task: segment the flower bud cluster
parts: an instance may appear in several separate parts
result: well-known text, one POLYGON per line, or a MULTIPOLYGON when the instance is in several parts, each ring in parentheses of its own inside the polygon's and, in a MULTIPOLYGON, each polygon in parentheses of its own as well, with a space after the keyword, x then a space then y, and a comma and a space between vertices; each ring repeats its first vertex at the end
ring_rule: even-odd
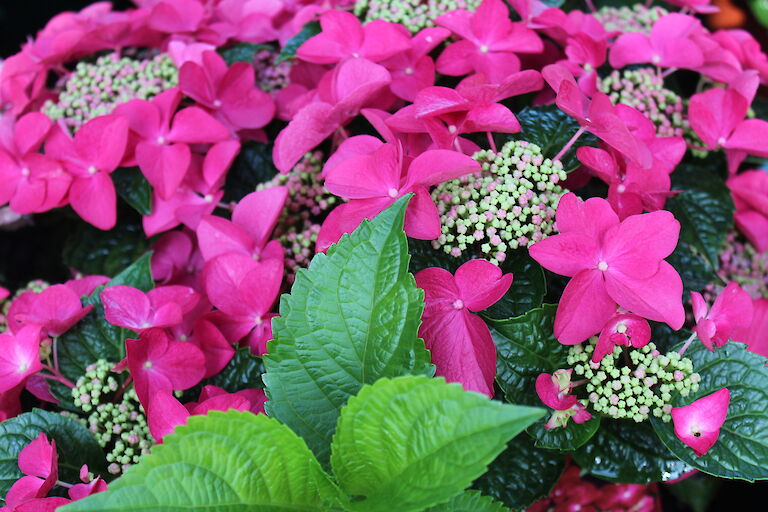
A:
POLYGON ((655 124, 657 136, 662 137, 683 136, 684 130, 683 107, 683 100, 679 95, 665 88, 663 79, 654 68, 640 68, 621 71, 615 70, 598 84, 599 89, 608 95, 614 104, 622 103, 632 107, 641 112, 655 124))
POLYGON ((616 7, 607 6, 600 9, 593 14, 603 25, 606 31, 610 32, 617 31, 622 33, 629 32, 641 32, 649 34, 654 23, 660 18, 668 14, 668 11, 659 6, 647 7, 641 3, 637 3, 630 7, 626 6, 616 7))
POLYGON ((671 421, 671 404, 672 392, 676 390, 684 397, 698 390, 700 379, 699 373, 694 373, 692 361, 674 352, 663 355, 657 350, 655 344, 651 343, 639 349, 617 345, 613 352, 607 355, 598 363, 590 362, 598 337, 592 337, 587 344, 574 345, 569 351, 567 358, 568 365, 573 365, 575 375, 587 380, 586 390, 588 394, 588 402, 596 412, 618 419, 631 419, 638 423, 646 420, 653 416, 667 422, 671 421))
POLYGON ((473 11, 480 5, 481 0, 357 0, 354 7, 354 14, 366 22, 378 19, 402 24, 414 34, 425 28, 434 26, 434 19, 443 14, 458 9, 463 9, 473 11))
POLYGON ((257 86, 263 91, 269 93, 274 93, 290 84, 290 73, 292 66, 291 60, 275 63, 280 53, 266 49, 258 51, 255 55, 253 64, 256 72, 256 78, 257 86))
POLYGON ((122 473, 131 465, 137 463, 142 455, 146 454, 153 443, 144 411, 132 386, 119 395, 120 383, 111 370, 115 365, 102 359, 87 367, 85 375, 79 378, 72 392, 74 405, 87 414, 86 419, 79 419, 95 436, 100 446, 107 452, 106 459, 109 464, 108 471, 116 475, 122 473))
MULTIPOLYGON (((726 243, 720 254, 720 266, 718 275, 724 283, 736 282, 754 299, 764 298, 768 299, 768 252, 759 253, 755 247, 735 230, 731 230, 726 237, 726 243)), ((705 299, 711 304, 725 287, 716 283, 712 283, 707 286, 703 295, 705 299)))
POLYGON ((435 249, 441 248, 448 254, 457 257, 468 250, 475 252, 479 249, 491 261, 497 264, 504 261, 507 250, 528 246, 551 235, 555 228, 555 212, 560 197, 568 191, 557 184, 566 178, 561 162, 544 158, 539 146, 523 141, 509 141, 496 153, 490 150, 480 151, 472 157, 483 165, 480 173, 469 175, 437 185, 432 194, 441 217, 441 236, 431 243, 435 249))
POLYGON ((58 102, 47 101, 41 110, 53 120, 63 119, 66 125, 74 132, 90 119, 111 113, 116 106, 134 99, 151 99, 158 94, 178 85, 178 70, 168 55, 161 54, 149 59, 137 59, 121 56, 115 52, 98 58, 95 62, 81 61, 67 78, 59 95, 58 102))
POLYGON ((325 189, 321 175, 324 159, 322 151, 315 151, 306 154, 289 173, 276 175, 272 180, 257 187, 258 191, 275 186, 285 186, 288 190, 288 197, 282 214, 275 227, 274 236, 286 250, 285 265, 288 283, 292 283, 299 268, 307 268, 315 252, 314 248, 323 219, 339 199, 325 189))

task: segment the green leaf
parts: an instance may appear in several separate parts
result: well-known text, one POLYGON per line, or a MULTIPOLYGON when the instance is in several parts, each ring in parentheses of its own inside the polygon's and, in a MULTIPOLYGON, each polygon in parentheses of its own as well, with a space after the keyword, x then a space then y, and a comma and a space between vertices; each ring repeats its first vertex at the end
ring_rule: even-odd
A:
POLYGON ((415 512, 443 502, 459 494, 487 469, 488 464, 505 448, 507 441, 544 414, 542 409, 504 404, 473 392, 465 392, 459 384, 448 384, 441 378, 431 379, 425 376, 407 376, 394 379, 382 379, 371 386, 365 386, 356 397, 351 398, 341 414, 332 445, 331 465, 341 488, 353 497, 348 510, 371 512, 415 512))
POLYGON ((82 320, 57 340, 58 358, 61 372, 69 379, 73 381, 83 375, 86 367, 100 359, 117 362, 125 358, 125 347, 124 340, 136 334, 131 331, 109 324, 105 319, 100 294, 104 287, 119 285, 128 285, 148 292, 154 285, 150 268, 151 253, 147 253, 116 276, 103 287, 99 287, 83 301, 84 305, 94 305, 93 310, 82 320))
POLYGON ((472 487, 502 502, 507 506, 514 509, 519 509, 527 507, 536 501, 548 495, 559 479, 565 467, 566 461, 565 455, 556 451, 535 448, 531 439, 525 435, 519 435, 510 442, 508 448, 497 457, 487 472, 474 483, 472 487))
POLYGON ((701 292, 709 284, 719 280, 719 279, 706 259, 695 251, 692 246, 685 242, 679 242, 677 247, 673 253, 666 259, 675 269, 680 275, 683 283, 684 291, 684 296, 688 297, 691 291, 701 292))
POLYGON ((268 398, 267 410, 270 415, 279 419, 303 437, 322 462, 327 462, 330 443, 341 407, 366 384, 372 383, 382 377, 393 377, 406 374, 433 374, 430 356, 418 334, 423 304, 423 291, 417 288, 413 276, 407 272, 409 259, 403 221, 409 197, 403 197, 371 221, 365 221, 350 235, 345 235, 324 254, 316 254, 308 269, 299 270, 291 294, 281 297, 280 316, 273 319, 274 340, 269 343, 269 354, 263 358, 267 372, 263 377, 268 398))
POLYGON ((152 188, 150 184, 138 167, 130 167, 128 168, 120 168, 111 174, 117 193, 122 198, 141 215, 150 215, 152 207, 152 188))
POLYGON ((646 484, 652 482, 673 480, 691 470, 690 466, 675 457, 662 445, 647 422, 637 423, 627 420, 613 420, 604 422, 591 441, 572 454, 574 461, 582 470, 602 479, 614 482, 646 484))
POLYGON ((695 512, 707 512, 711 508, 708 506, 720 489, 723 480, 717 479, 702 473, 698 473, 679 482, 664 487, 677 498, 677 499, 686 504, 695 512))
POLYGON ((225 186, 223 200, 238 202, 246 195, 255 191, 259 184, 269 181, 277 174, 277 170, 272 161, 272 144, 250 141, 243 144, 239 153, 227 174, 225 186))
MULTIPOLYGON (((542 106, 528 106, 516 115, 522 129, 521 133, 514 135, 517 140, 525 140, 535 144, 540 147, 545 158, 554 158, 557 154, 567 143, 580 127, 577 121, 560 110, 555 104, 542 106)), ((576 169, 580 164, 576 157, 576 148, 584 146, 597 146, 597 140, 591 133, 584 132, 561 160, 565 171, 569 172, 576 169)))
POLYGON ((654 419, 653 426, 660 439, 674 455, 702 472, 724 478, 735 478, 750 481, 768 479, 768 395, 768 369, 765 358, 751 352, 742 343, 730 342, 711 353, 696 340, 685 352, 685 356, 691 359, 695 370, 702 378, 698 391, 685 398, 674 392, 671 404, 676 407, 687 405, 724 387, 729 389, 731 397, 727 416, 716 443, 703 457, 696 457, 691 449, 682 443, 675 435, 672 422, 666 423, 654 419))
POLYGON ((423 512, 508 512, 508 509, 504 507, 501 503, 494 501, 491 497, 483 496, 478 492, 469 490, 453 498, 447 502, 427 509, 423 512))
POLYGON ((278 58, 276 59, 275 64, 278 64, 286 60, 294 59, 299 48, 303 43, 321 32, 321 27, 319 22, 315 21, 310 21, 304 25, 300 32, 287 41, 282 49, 278 58))
POLYGON ((682 343, 690 336, 691 332, 686 330, 675 331, 665 323, 650 321, 649 323, 651 327, 651 340, 656 346, 661 353, 672 351, 673 347, 682 343))
POLYGON ((178 512, 187 511, 248 512, 316 511, 325 510, 338 498, 338 492, 302 439, 274 419, 245 412, 230 411, 226 412, 213 411, 206 416, 191 416, 187 425, 177 427, 175 433, 164 437, 162 445, 154 446, 151 454, 144 456, 139 464, 130 468, 124 476, 111 483, 108 490, 62 508, 63 512, 112 511, 178 512))
POLYGON ((0 494, 3 498, 15 481, 23 476, 18 467, 18 455, 25 446, 38 437, 40 433, 45 433, 50 441, 55 440, 59 458, 60 480, 71 482, 79 482, 79 471, 82 464, 88 464, 89 470, 95 473, 106 471, 104 455, 95 437, 82 425, 71 419, 55 413, 35 409, 31 412, 24 413, 0 423, 0 494))
POLYGON ((719 263, 719 254, 723 246, 727 232, 733 225, 734 204, 729 190, 716 171, 704 165, 684 164, 678 166, 672 175, 672 190, 682 190, 681 193, 669 199, 666 204, 666 209, 672 212, 681 225, 680 240, 688 244, 705 257, 712 269, 717 270, 719 263))
POLYGON ((208 385, 213 385, 225 389, 227 392, 232 393, 245 389, 254 388, 263 388, 262 375, 264 372, 264 366, 261 358, 252 354, 249 348, 245 347, 239 347, 236 351, 234 356, 223 370, 214 376, 204 380, 197 386, 188 392, 191 400, 196 400, 202 387, 208 385))
POLYGON ((237 43, 218 50, 219 53, 225 61, 228 67, 238 62, 244 62, 249 64, 253 64, 257 53, 263 50, 273 50, 273 47, 265 44, 243 43, 237 43))
POLYGON ((62 258, 66 266, 73 268, 84 274, 90 274, 114 276, 129 265, 145 252, 150 245, 140 224, 120 224, 108 232, 83 223, 78 223, 67 237, 62 254, 62 258))
POLYGON ((593 418, 581 424, 577 424, 571 420, 565 428, 546 429, 545 424, 548 418, 544 418, 533 425, 526 430, 529 435, 535 439, 535 446, 539 448, 560 450, 563 451, 574 451, 590 440, 595 434, 600 426, 600 417, 596 415, 593 418))

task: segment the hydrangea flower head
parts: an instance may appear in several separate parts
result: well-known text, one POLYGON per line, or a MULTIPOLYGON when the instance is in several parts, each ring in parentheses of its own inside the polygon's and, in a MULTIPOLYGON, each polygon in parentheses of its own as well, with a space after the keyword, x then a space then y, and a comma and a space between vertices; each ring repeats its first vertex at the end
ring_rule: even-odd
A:
POLYGON ((353 12, 365 22, 377 19, 401 24, 414 34, 425 28, 435 26, 435 19, 448 12, 458 9, 473 11, 480 5, 481 0, 356 0, 353 12))
POLYGON ((693 329, 697 336, 710 351, 714 351, 714 346, 721 346, 727 343, 733 332, 750 325, 752 318, 752 301, 748 293, 742 289, 737 283, 733 282, 727 285, 718 296, 709 310, 703 296, 697 292, 691 292, 691 300, 696 324, 693 329))
POLYGON ((668 14, 668 11, 659 6, 646 7, 643 3, 637 3, 631 6, 621 6, 619 7, 607 6, 602 7, 593 14, 603 25, 606 31, 622 33, 638 32, 649 34, 655 22, 660 18, 668 14))

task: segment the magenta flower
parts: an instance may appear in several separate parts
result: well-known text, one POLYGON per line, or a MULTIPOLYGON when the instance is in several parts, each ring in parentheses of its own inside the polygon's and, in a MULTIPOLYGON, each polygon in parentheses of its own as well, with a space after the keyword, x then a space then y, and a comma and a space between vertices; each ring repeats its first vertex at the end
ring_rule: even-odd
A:
POLYGON ((106 320, 111 324, 138 332, 157 327, 170 327, 181 323, 184 312, 190 310, 196 305, 199 298, 196 292, 190 288, 182 286, 167 286, 155 288, 146 293, 130 286, 119 285, 107 287, 102 291, 100 296, 104 305, 104 312, 106 320))
POLYGON ((601 331, 592 358, 593 363, 599 363, 605 355, 612 353, 616 345, 630 346, 636 348, 641 348, 645 346, 650 342, 651 332, 650 326, 646 320, 634 314, 617 312, 607 323, 601 331))
MULTIPOLYGON (((66 285, 59 284, 50 286, 38 294, 30 292, 30 300, 25 306, 14 308, 14 321, 27 325, 39 325, 42 329, 42 334, 55 337, 61 335, 78 322, 93 309, 92 305, 82 307, 80 296, 73 289, 66 285)), ((10 323, 11 330, 15 332, 14 323, 10 323)))
POLYGON ((436 375, 445 377, 448 382, 460 382, 465 389, 494 396, 493 383, 496 372, 496 348, 487 325, 476 313, 489 307, 500 299, 510 287, 513 279, 512 274, 502 275, 500 268, 485 260, 472 260, 460 266, 453 276, 446 270, 436 267, 424 269, 415 275, 416 284, 425 291, 425 305, 419 336, 423 338, 436 367, 436 375))
POLYGON ((20 385, 30 376, 40 371, 43 367, 40 361, 41 328, 37 325, 24 326, 15 336, 7 333, 0 334, 0 394, 4 394, 20 385))
POLYGON ((671 213, 662 211, 630 216, 621 222, 606 200, 599 198, 582 201, 571 192, 561 198, 557 209, 556 218, 559 234, 540 241, 528 248, 531 256, 546 268, 558 274, 573 277, 565 289, 558 307, 554 328, 555 335, 562 344, 576 344, 601 331, 616 310, 616 303, 630 312, 648 319, 665 322, 676 330, 682 327, 685 317, 682 301, 682 281, 674 268, 663 259, 671 254, 677 244, 680 226, 671 213))
POLYGON ((228 129, 202 109, 198 107, 188 107, 176 112, 182 97, 181 92, 175 87, 158 95, 152 101, 140 100, 133 100, 118 106, 113 113, 126 117, 138 141, 135 147, 135 159, 143 173, 162 199, 170 199, 184 179, 190 165, 191 155, 190 144, 210 144, 223 141, 231 137, 228 129))
POLYGON ((720 11, 719 7, 711 4, 711 0, 670 0, 669 3, 676 6, 689 9, 694 12, 703 14, 716 12, 720 11))
POLYGON ((711 310, 707 311, 708 307, 702 296, 697 292, 691 292, 691 298, 696 325, 692 329, 700 340, 710 351, 714 351, 713 345, 719 347, 725 344, 736 330, 748 327, 752 319, 752 300, 748 293, 742 289, 737 283, 731 281, 718 296, 712 306, 711 310))
POLYGON ((752 299, 752 321, 747 327, 736 329, 732 332, 731 337, 734 341, 742 342, 748 345, 748 350, 764 357, 768 358, 768 299, 764 298, 752 299))
POLYGON ((200 318, 194 323, 191 334, 186 340, 198 347, 205 356, 205 369, 204 378, 208 378, 217 374, 224 369, 236 352, 233 347, 216 326, 210 321, 204 318, 200 318))
POLYGON ((727 388, 723 388, 707 396, 697 399, 689 405, 672 409, 671 412, 675 433, 682 442, 691 448, 698 457, 705 455, 718 439, 721 428, 726 418, 730 401, 730 393, 727 388))
POLYGON ((130 339, 126 340, 127 365, 134 382, 135 391, 141 403, 147 405, 150 397, 157 392, 170 392, 189 388, 200 382, 205 372, 205 356, 194 344, 173 340, 161 329, 151 329, 142 333, 139 339, 130 339))
POLYGON ((655 22, 650 35, 639 32, 630 32, 620 35, 612 47, 609 56, 609 62, 611 66, 618 69, 631 64, 650 63, 661 67, 695 69, 701 66, 704 62, 703 52, 691 37, 703 31, 700 21, 692 16, 675 13, 671 13, 660 18, 655 22))
POLYGON ((233 211, 231 221, 216 216, 208 215, 203 217, 197 229, 198 244, 203 257, 207 261, 219 255, 229 253, 239 253, 257 260, 274 258, 283 260, 283 249, 279 241, 269 239, 283 210, 288 193, 287 187, 278 186, 250 193, 241 199, 233 211))
POLYGON ((55 129, 46 144, 46 152, 59 160, 73 177, 69 193, 69 202, 72 207, 84 220, 101 229, 108 230, 114 227, 116 220, 116 194, 114 185, 109 176, 119 165, 123 158, 128 138, 128 121, 122 117, 110 115, 96 118, 88 122, 78 131, 73 139, 60 126, 55 129))
POLYGON ((500 83, 509 75, 520 70, 520 60, 516 54, 521 53, 526 54, 542 52, 544 47, 541 38, 523 23, 511 21, 508 7, 500 0, 484 0, 475 12, 459 9, 440 16, 435 21, 438 25, 450 30, 462 39, 449 45, 441 54, 437 61, 437 68, 440 73, 453 76, 467 75, 473 72, 484 73, 491 82, 500 83))
POLYGON ((470 157, 451 150, 428 150, 412 160, 403 157, 401 145, 393 143, 382 143, 375 151, 367 155, 349 158, 334 166, 327 175, 325 185, 330 192, 351 199, 346 203, 337 206, 326 219, 318 236, 317 250, 323 251, 338 240, 343 233, 351 233, 364 218, 372 218, 404 195, 410 193, 415 194, 406 211, 405 230, 408 236, 427 240, 437 238, 440 234, 440 221, 438 212, 429 192, 430 186, 468 174, 480 171, 480 165, 470 157))
POLYGON ((545 426, 546 429, 553 429, 559 427, 566 427, 568 421, 572 416, 577 425, 590 420, 592 416, 578 399, 576 395, 570 394, 573 386, 571 379, 572 369, 562 370, 556 370, 553 374, 541 373, 536 379, 536 391, 541 401, 555 411, 545 426))
POLYGON ((727 185, 731 191, 736 208, 734 219, 738 228, 760 252, 768 251, 768 172, 761 170, 748 170, 728 179, 727 185))
POLYGON ((761 83, 765 84, 768 80, 768 56, 763 52, 759 42, 748 32, 744 30, 735 29, 733 30, 719 30, 710 36, 723 48, 736 58, 744 70, 756 70, 759 74, 761 83))
POLYGON ((179 72, 179 84, 181 91, 211 112, 216 119, 233 131, 262 128, 271 121, 275 112, 275 105, 270 95, 258 89, 255 85, 255 74, 254 67, 248 63, 238 62, 228 68, 223 58, 214 51, 205 51, 202 56, 202 65, 192 62, 184 63, 179 72))
POLYGON ((21 510, 40 510, 36 508, 22 508, 23 504, 33 502, 39 503, 55 485, 58 479, 58 457, 55 440, 49 442, 45 433, 40 433, 38 437, 25 446, 19 454, 18 463, 19 468, 25 476, 16 481, 9 490, 5 498, 6 506, 2 508, 10 511, 21 510))
POLYGON ((411 39, 411 46, 409 50, 399 53, 380 63, 390 71, 392 79, 390 86, 391 91, 400 98, 409 101, 413 101, 420 90, 433 85, 435 78, 435 63, 428 54, 451 34, 450 32, 442 28, 435 27, 423 29, 411 39))

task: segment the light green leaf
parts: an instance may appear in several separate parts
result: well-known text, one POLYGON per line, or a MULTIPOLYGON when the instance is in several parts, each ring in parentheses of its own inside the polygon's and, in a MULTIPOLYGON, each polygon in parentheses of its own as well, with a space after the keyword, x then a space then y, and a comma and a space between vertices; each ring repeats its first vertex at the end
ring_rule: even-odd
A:
POLYGON ((299 271, 290 296, 284 295, 281 300, 279 317, 273 319, 274 340, 269 343, 269 354, 263 358, 267 372, 263 376, 268 398, 267 411, 301 435, 323 463, 327 462, 331 440, 341 407, 367 383, 372 383, 382 377, 392 377, 407 374, 433 374, 429 353, 418 335, 424 295, 408 272, 407 242, 402 228, 408 197, 403 197, 371 221, 365 221, 350 235, 346 235, 325 254, 316 254, 308 269, 299 271))
POLYGON ((423 512, 507 512, 510 510, 503 505, 486 496, 482 496, 478 491, 469 490, 455 497, 447 502, 427 509, 423 512))
POLYGON ((697 399, 715 392, 724 387, 728 388, 731 397, 727 416, 716 443, 703 457, 696 457, 691 448, 683 444, 675 435, 672 422, 664 423, 654 418, 653 426, 660 439, 673 454, 700 471, 723 478, 735 478, 750 481, 768 479, 768 369, 765 358, 748 351, 743 343, 729 342, 712 353, 696 340, 685 352, 685 357, 691 358, 695 370, 702 378, 698 392, 684 398, 677 393, 673 393, 672 404, 676 407, 690 404, 697 399))
POLYGON ((267 416, 235 411, 224 412, 214 411, 205 416, 192 416, 186 426, 180 426, 137 465, 130 468, 125 475, 110 484, 108 491, 91 496, 61 509, 66 512, 96 511, 101 512, 135 511, 154 512, 210 511, 223 512, 325 511, 339 499, 338 491, 303 441, 288 428, 267 416))
POLYGON ((55 413, 35 409, 31 412, 25 413, 0 423, 0 496, 4 497, 15 481, 23 476, 18 467, 18 455, 25 446, 38 437, 40 433, 45 433, 50 441, 55 440, 59 459, 60 480, 79 483, 79 471, 82 464, 88 464, 90 470, 96 473, 104 471, 106 467, 104 455, 95 437, 82 425, 71 419, 55 413))
POLYGON ((473 392, 464 391, 459 384, 446 384, 443 378, 430 379, 424 376, 407 376, 394 379, 383 379, 370 386, 365 386, 342 411, 332 446, 331 466, 342 489, 352 497, 349 510, 364 512, 415 512, 443 502, 457 495, 485 472, 489 463, 505 448, 507 442, 544 413, 542 409, 504 404, 473 392))

